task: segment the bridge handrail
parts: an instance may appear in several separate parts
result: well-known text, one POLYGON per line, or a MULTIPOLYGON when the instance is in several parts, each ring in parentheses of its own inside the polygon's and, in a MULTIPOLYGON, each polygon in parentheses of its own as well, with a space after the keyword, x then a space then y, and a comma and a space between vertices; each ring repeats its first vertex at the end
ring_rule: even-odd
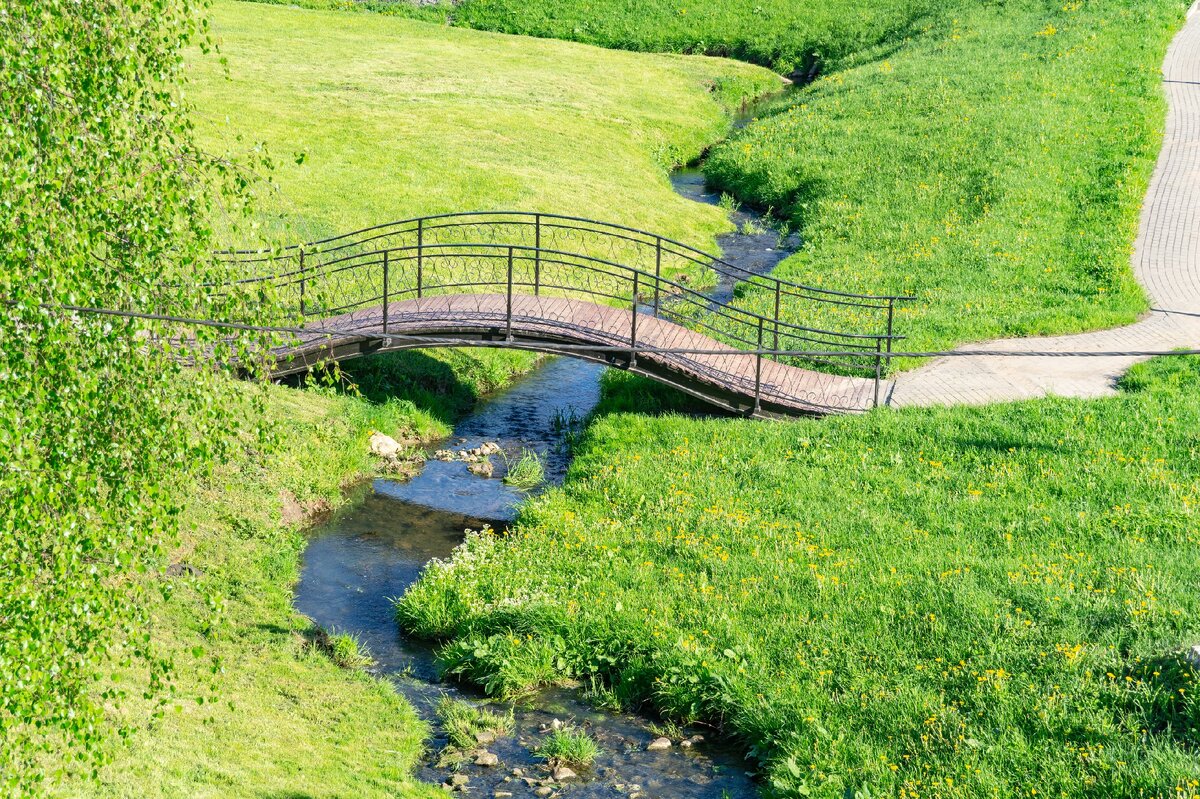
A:
MULTIPOLYGON (((699 303, 697 299, 710 302, 711 298, 702 292, 671 279, 640 268, 581 253, 522 245, 481 242, 456 242, 407 245, 362 251, 323 261, 311 268, 297 268, 289 271, 234 280, 231 285, 243 285, 291 279, 313 280, 323 275, 361 266, 379 265, 383 261, 362 259, 379 258, 384 254, 409 254, 399 260, 411 260, 431 250, 453 251, 451 255, 469 257, 502 257, 505 252, 520 252, 530 255, 547 255, 575 259, 575 261, 542 261, 568 267, 589 268, 583 261, 612 268, 620 273, 596 271, 615 277, 636 275, 650 287, 656 285, 669 287, 709 312, 743 324, 754 324, 761 321, 773 330, 778 329, 851 340, 880 341, 897 341, 905 337, 891 333, 855 333, 824 329, 786 321, 733 305, 723 304, 712 307, 699 303), (482 254, 470 250, 491 250, 492 254, 482 254), (740 319, 729 311, 741 314, 740 319)), ((493 283, 457 283, 452 287, 468 287, 493 283)), ((401 296, 417 289, 392 290, 393 296, 401 296)), ((590 291, 612 299, 624 299, 619 296, 590 291)), ((556 286, 563 289, 579 291, 578 287, 556 286)), ((444 288, 448 286, 430 286, 427 288, 444 288)), ((733 335, 728 331, 719 331, 725 335, 733 335)), ((704 324, 710 329, 716 331, 711 325, 704 324)))
POLYGON ((254 262, 259 259, 240 257, 245 256, 265 256, 260 260, 271 260, 282 254, 296 252, 332 252, 344 247, 367 243, 372 239, 361 241, 355 238, 370 233, 378 233, 383 236, 407 231, 396 230, 406 225, 457 218, 510 217, 532 219, 535 224, 541 219, 576 222, 622 231, 651 239, 646 241, 620 236, 601 230, 583 230, 643 244, 658 242, 679 248, 685 252, 674 253, 693 260, 697 257, 705 259, 707 266, 720 274, 749 282, 760 280, 770 284, 798 291, 852 300, 875 301, 908 301, 914 298, 908 296, 858 293, 831 289, 803 284, 772 276, 757 275, 709 253, 673 239, 633 227, 582 217, 561 214, 523 211, 469 211, 429 215, 384 223, 306 243, 289 245, 276 250, 262 248, 246 250, 233 249, 218 251, 216 256, 226 256, 235 261, 254 262), (345 242, 333 248, 322 247, 336 242, 345 242))

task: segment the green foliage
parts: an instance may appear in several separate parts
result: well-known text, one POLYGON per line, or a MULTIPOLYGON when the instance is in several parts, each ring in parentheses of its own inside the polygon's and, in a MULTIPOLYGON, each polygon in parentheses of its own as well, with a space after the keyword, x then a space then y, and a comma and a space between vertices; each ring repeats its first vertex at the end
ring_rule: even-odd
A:
POLYGON ((219 364, 248 353, 248 340, 227 341, 212 331, 199 330, 185 352, 176 330, 133 320, 69 314, 58 305, 131 307, 136 310, 250 320, 258 319, 241 296, 207 297, 203 285, 223 277, 209 255, 214 245, 209 220, 223 212, 234 226, 248 208, 247 189, 263 158, 245 162, 210 157, 195 146, 180 85, 183 48, 206 44, 202 2, 183 0, 68 2, 64 0, 15 0, 0 7, 0 236, 0 448, 4 455, 0 475, 0 792, 13 797, 39 790, 48 773, 94 768, 107 726, 102 707, 120 702, 126 694, 96 682, 116 662, 138 662, 148 675, 134 691, 163 695, 172 660, 155 652, 142 599, 176 531, 178 503, 170 488, 183 475, 204 469, 220 454, 237 415, 220 371, 186 373, 176 356, 205 350, 219 364))
MULTIPOLYGON (((185 498, 178 549, 169 558, 198 570, 167 596, 142 597, 155 619, 154 634, 158 649, 174 658, 176 696, 163 716, 151 719, 158 703, 141 697, 138 668, 119 669, 112 679, 130 694, 110 711, 131 729, 129 737, 105 742, 112 761, 101 769, 99 780, 71 779, 51 794, 66 799, 215 796, 242 799, 298 794, 319 799, 351 796, 373 799, 435 795, 412 780, 412 770, 422 756, 427 727, 389 681, 361 670, 340 668, 314 641, 311 621, 294 610, 292 601, 310 521, 349 501, 345 487, 373 476, 377 464, 366 448, 369 431, 378 429, 396 437, 433 441, 448 435, 450 429, 429 415, 398 402, 379 405, 326 390, 297 390, 271 384, 265 391, 265 416, 274 421, 275 446, 263 448, 250 435, 204 478, 178 487, 185 498), (212 613, 210 597, 220 597, 220 614, 212 613), (212 697, 221 701, 188 702, 188 697, 212 697), (219 675, 210 671, 215 658, 222 665, 219 675)), ((256 387, 242 384, 238 391, 258 393, 256 387)))
MULTIPOLYGON (((898 327, 914 350, 941 349, 964 341, 1016 335, 1065 333, 1132 322, 1145 307, 1144 294, 1133 278, 1128 258, 1147 184, 1159 150, 1164 112, 1160 86, 1162 55, 1181 18, 1181 4, 1172 0, 1124 0, 1104 3, 972 3, 941 15, 937 24, 775 103, 761 117, 714 149, 704 168, 714 186, 754 205, 777 208, 800 232, 805 246, 776 273, 797 282, 862 292, 905 294, 917 297, 898 314, 898 327)), ((823 318, 808 307, 792 307, 791 313, 806 324, 861 325, 852 309, 830 309, 823 318)), ((761 310, 770 309, 773 297, 755 293, 746 299, 761 310)))
POLYGON ((372 665, 374 661, 369 652, 353 633, 335 633, 319 637, 321 647, 338 666, 345 669, 361 669, 372 665))
POLYGON ((514 726, 514 719, 512 709, 505 715, 498 714, 485 707, 473 705, 465 701, 442 697, 436 709, 436 714, 449 740, 451 746, 461 751, 472 749, 478 746, 477 733, 490 733, 497 736, 512 734, 514 726))
POLYGON ((1200 489, 1200 359, 1174 356, 1135 367, 1119 396, 1095 401, 1052 399, 979 408, 907 410, 788 424, 611 414, 591 425, 564 486, 526 504, 513 533, 471 538, 447 564, 430 569, 399 603, 398 614, 412 630, 451 640, 445 650, 454 671, 497 692, 512 694, 553 674, 587 678, 652 705, 670 719, 718 724, 762 762, 769 786, 784 796, 902 795, 949 797, 1007 796, 1128 797, 1187 795, 1200 773, 1195 754, 1200 726, 1195 667, 1182 654, 1200 639, 1200 540, 1194 520, 1200 489))
POLYGON ((602 750, 584 729, 572 726, 566 726, 559 729, 552 730, 535 750, 535 755, 555 766, 560 765, 583 768, 590 766, 602 750))
POLYGON ((617 0, 598 7, 583 0, 466 0, 429 6, 385 0, 301 0, 301 5, 318 8, 355 9, 405 15, 462 26, 532 36, 572 40, 612 48, 640 51, 703 54, 727 57, 767 66, 778 72, 807 71, 815 65, 836 64, 869 47, 889 42, 915 29, 931 11, 951 12, 963 3, 953 0, 892 0, 883 3, 860 0, 834 0, 830 2, 797 2, 786 0, 722 0, 718 2, 682 3, 665 0, 617 0))
POLYGON ((530 450, 523 450, 521 456, 515 462, 509 463, 506 456, 506 472, 503 482, 519 489, 528 491, 542 484, 545 480, 545 472, 544 467, 537 453, 530 450))

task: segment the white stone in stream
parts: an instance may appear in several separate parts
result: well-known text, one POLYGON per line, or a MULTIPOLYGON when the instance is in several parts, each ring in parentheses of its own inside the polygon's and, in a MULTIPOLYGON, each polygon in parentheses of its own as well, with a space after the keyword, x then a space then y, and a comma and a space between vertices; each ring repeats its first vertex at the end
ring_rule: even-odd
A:
POLYGON ((564 766, 560 766, 553 771, 552 776, 555 781, 560 782, 576 779, 578 775, 571 769, 564 766))
POLYGON ((478 752, 473 763, 477 766, 489 767, 498 765, 499 759, 497 755, 491 752, 484 750, 478 752))
POLYGON ((477 731, 475 735, 476 742, 484 745, 489 744, 494 742, 496 738, 495 734, 491 731, 477 731))
POLYGON ((1194 645, 1189 649, 1185 655, 1185 659, 1194 667, 1200 667, 1200 645, 1194 645))
POLYGON ((553 793, 553 789, 544 786, 536 789, 534 791, 535 796, 542 797, 548 797, 553 793))
POLYGON ((449 780, 449 784, 456 787, 466 786, 469 782, 469 777, 461 774, 453 774, 449 780))
POLYGON ((671 748, 672 744, 668 738, 663 737, 659 737, 650 742, 647 747, 647 751, 663 751, 671 748))
POLYGON ((501 450, 500 446, 494 442, 486 442, 479 447, 479 453, 484 456, 498 454, 501 450))
POLYGON ((402 450, 401 445, 394 439, 377 431, 371 433, 369 440, 369 445, 371 454, 381 457, 391 459, 396 459, 402 450))
POLYGON ((494 799, 510 799, 513 797, 513 793, 508 791, 497 790, 493 794, 494 799))

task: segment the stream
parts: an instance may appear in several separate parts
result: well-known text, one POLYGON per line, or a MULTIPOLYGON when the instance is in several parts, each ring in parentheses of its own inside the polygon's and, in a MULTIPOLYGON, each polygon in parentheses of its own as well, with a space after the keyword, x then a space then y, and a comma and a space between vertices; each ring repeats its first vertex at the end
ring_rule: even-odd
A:
MULTIPOLYGON (((431 558, 448 558, 466 529, 505 528, 526 495, 502 482, 503 464, 526 450, 536 452, 544 463, 547 485, 560 484, 570 463, 569 438, 600 400, 601 365, 559 356, 550 360, 508 388, 483 400, 438 447, 460 451, 495 442, 504 454, 492 458, 501 467, 491 480, 470 474, 462 461, 428 460, 419 475, 409 480, 375 479, 348 507, 311 531, 294 606, 327 631, 354 634, 376 661, 371 670, 390 679, 435 731, 417 778, 446 787, 484 797, 567 796, 586 798, 624 796, 634 799, 748 799, 759 795, 746 762, 735 752, 711 740, 675 741, 668 750, 648 751, 648 744, 659 736, 651 731, 649 721, 636 715, 600 711, 584 703, 576 690, 544 689, 513 708, 515 731, 485 746, 500 759, 496 766, 479 766, 468 760, 455 770, 437 767, 438 755, 447 740, 434 711, 443 696, 485 705, 489 700, 469 687, 439 681, 433 645, 405 637, 393 616, 393 603, 418 577, 431 558), (569 781, 556 782, 533 751, 551 727, 564 723, 583 727, 602 749, 594 764, 569 781)), ((795 240, 784 240, 752 211, 737 208, 730 215, 738 230, 718 238, 726 260, 759 275, 770 271, 795 248, 795 240)), ((700 203, 719 204, 719 196, 706 190, 701 172, 684 169, 671 176, 676 192, 700 203)), ((722 301, 733 297, 734 281, 722 281, 715 294, 722 301)), ((498 704, 493 709, 504 714, 509 708, 498 704)))

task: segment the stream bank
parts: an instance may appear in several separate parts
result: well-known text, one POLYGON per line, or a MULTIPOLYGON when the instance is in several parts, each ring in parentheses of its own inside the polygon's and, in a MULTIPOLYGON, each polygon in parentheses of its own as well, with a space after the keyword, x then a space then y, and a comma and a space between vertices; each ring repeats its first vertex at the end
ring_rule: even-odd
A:
MULTIPOLYGON (((545 485, 560 485, 570 464, 570 441, 600 400, 601 365, 568 358, 556 358, 484 401, 455 426, 452 436, 429 450, 464 451, 495 443, 497 474, 489 480, 471 473, 463 461, 430 458, 411 480, 375 479, 353 503, 311 533, 295 601, 296 608, 327 630, 354 635, 374 659, 373 672, 389 679, 436 731, 417 777, 452 790, 478 792, 486 796, 553 796, 710 799, 748 799, 757 795, 752 773, 737 752, 705 738, 700 730, 676 732, 668 747, 653 723, 636 715, 598 710, 584 702, 578 690, 556 688, 541 691, 512 706, 513 733, 495 737, 455 766, 439 762, 448 737, 438 723, 437 706, 446 697, 478 705, 495 705, 472 688, 440 682, 434 646, 405 636, 395 621, 393 605, 433 559, 447 559, 469 529, 505 529, 528 494, 504 483, 505 468, 527 453, 536 453, 545 470, 545 485), (564 725, 583 728, 602 750, 590 768, 576 768, 577 775, 557 781, 535 751, 549 731, 564 725)), ((694 201, 725 207, 736 230, 717 238, 725 260, 755 274, 767 274, 798 246, 796 237, 781 236, 761 214, 723 202, 720 195, 708 191, 699 169, 678 169, 671 177, 676 192, 694 201)), ((713 293, 722 303, 734 297, 734 282, 724 278, 713 293)))

